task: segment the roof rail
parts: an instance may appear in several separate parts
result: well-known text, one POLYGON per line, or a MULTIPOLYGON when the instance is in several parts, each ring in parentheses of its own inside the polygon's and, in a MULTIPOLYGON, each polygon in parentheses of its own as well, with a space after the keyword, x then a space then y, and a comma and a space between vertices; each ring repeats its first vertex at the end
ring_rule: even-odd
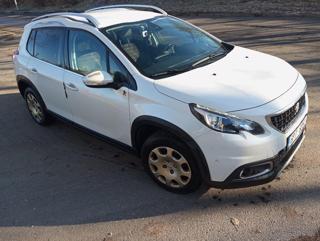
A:
POLYGON ((143 9, 148 9, 153 11, 164 15, 169 15, 164 10, 158 7, 150 5, 131 4, 130 4, 120 4, 116 5, 108 5, 95 8, 90 9, 85 11, 85 13, 89 12, 102 10, 106 9, 119 8, 125 8, 138 9, 136 10, 143 9))
POLYGON ((97 22, 92 16, 82 13, 64 12, 59 12, 57 13, 53 13, 40 16, 33 19, 32 18, 32 22, 35 21, 48 18, 59 17, 70 19, 70 20, 80 22, 94 27, 98 27, 98 23, 97 22), (83 20, 80 19, 82 18, 83 20))

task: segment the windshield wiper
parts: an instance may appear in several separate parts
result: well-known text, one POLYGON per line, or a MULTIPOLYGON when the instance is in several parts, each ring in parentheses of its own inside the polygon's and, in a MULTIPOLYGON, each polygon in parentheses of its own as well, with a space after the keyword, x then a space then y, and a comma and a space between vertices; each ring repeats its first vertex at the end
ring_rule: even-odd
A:
POLYGON ((226 55, 224 54, 228 54, 225 52, 222 52, 218 53, 212 54, 204 58, 185 68, 173 69, 169 69, 169 70, 153 74, 149 77, 157 77, 170 76, 185 72, 186 72, 193 69, 198 67, 206 62, 211 61, 217 59, 217 58, 226 55))
POLYGON ((218 58, 218 57, 222 56, 226 54, 225 52, 221 52, 223 53, 211 54, 210 55, 205 57, 202 59, 201 59, 193 64, 192 65, 193 69, 194 68, 206 62, 211 61, 218 58))
POLYGON ((189 68, 177 69, 169 69, 169 70, 157 73, 151 75, 151 77, 169 76, 175 75, 181 73, 185 72, 192 69, 193 68, 187 67, 189 68))

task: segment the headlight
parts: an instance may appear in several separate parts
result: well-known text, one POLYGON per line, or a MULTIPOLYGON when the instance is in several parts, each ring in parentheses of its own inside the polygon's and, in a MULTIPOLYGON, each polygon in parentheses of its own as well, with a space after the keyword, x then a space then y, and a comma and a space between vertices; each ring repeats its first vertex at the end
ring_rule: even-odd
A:
POLYGON ((263 134, 264 132, 263 128, 257 123, 249 120, 241 119, 235 116, 225 113, 221 113, 213 111, 208 108, 195 104, 190 104, 190 108, 192 113, 194 114, 197 119, 210 128, 214 130, 226 133, 237 134, 241 131, 245 131, 249 132, 254 135, 263 134))

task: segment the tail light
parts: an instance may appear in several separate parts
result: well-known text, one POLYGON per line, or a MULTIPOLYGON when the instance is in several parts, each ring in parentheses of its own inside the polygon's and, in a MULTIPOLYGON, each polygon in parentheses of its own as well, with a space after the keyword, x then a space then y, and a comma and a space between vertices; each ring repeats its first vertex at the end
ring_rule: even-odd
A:
POLYGON ((19 55, 19 51, 17 48, 13 53, 13 56, 12 57, 14 62, 15 58, 19 55))

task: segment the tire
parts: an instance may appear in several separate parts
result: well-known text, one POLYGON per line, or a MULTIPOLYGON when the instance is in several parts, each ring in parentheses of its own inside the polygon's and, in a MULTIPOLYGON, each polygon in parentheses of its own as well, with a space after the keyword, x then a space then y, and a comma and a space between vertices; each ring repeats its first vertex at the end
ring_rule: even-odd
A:
POLYGON ((40 125, 47 125, 52 122, 51 121, 51 117, 48 113, 45 105, 41 97, 37 91, 30 87, 28 87, 24 92, 24 98, 26 102, 27 108, 31 116, 36 123, 40 125))
POLYGON ((175 137, 162 132, 157 132, 147 139, 143 145, 141 153, 143 164, 147 172, 156 183, 165 189, 171 192, 184 194, 193 192, 199 188, 202 182, 202 180, 198 165, 195 160, 194 155, 190 150, 187 145, 175 137))

